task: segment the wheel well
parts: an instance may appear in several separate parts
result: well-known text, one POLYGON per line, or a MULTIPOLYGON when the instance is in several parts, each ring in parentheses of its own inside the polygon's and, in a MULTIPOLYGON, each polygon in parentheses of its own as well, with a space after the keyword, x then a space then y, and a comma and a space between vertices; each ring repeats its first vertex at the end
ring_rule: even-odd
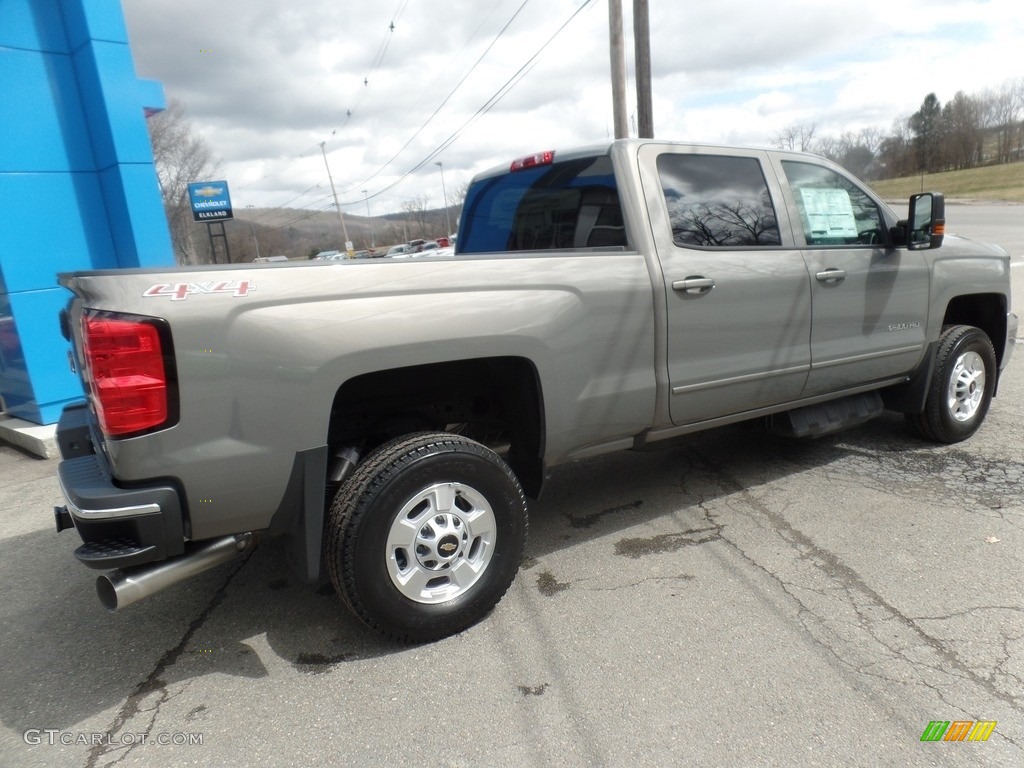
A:
POLYGON ((524 358, 499 357, 453 361, 385 370, 361 375, 345 382, 336 393, 330 415, 328 444, 332 453, 347 447, 356 447, 363 456, 374 448, 398 436, 421 431, 444 431, 462 434, 486 445, 502 455, 516 474, 527 494, 536 498, 543 480, 543 420, 539 379, 532 363, 524 358))
POLYGON ((1000 366, 1005 352, 1006 332, 1006 317, 1007 309, 1005 296, 998 294, 977 294, 956 297, 952 299, 947 307, 943 321, 943 327, 954 325, 968 325, 977 327, 986 332, 993 345, 1000 366))
MULTIPOLYGON (((948 303, 941 328, 957 325, 974 326, 984 331, 992 342, 998 363, 1002 364, 1006 341, 1006 298, 1000 294, 975 294, 955 297, 948 303)), ((888 388, 882 394, 886 408, 903 413, 918 414, 924 409, 934 368, 936 341, 930 345, 926 359, 907 383, 888 388)))

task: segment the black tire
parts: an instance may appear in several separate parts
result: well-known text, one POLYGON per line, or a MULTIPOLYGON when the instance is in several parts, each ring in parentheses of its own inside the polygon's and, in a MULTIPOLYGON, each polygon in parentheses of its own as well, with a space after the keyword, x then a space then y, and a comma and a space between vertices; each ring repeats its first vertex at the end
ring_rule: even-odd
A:
POLYGON ((394 641, 412 643, 431 642, 467 629, 488 614, 508 590, 522 561, 528 528, 526 502, 518 481, 504 461, 491 450, 467 438, 443 432, 407 435, 372 452, 338 491, 330 509, 326 534, 326 557, 334 586, 352 612, 370 628, 394 641))
POLYGON ((997 376, 997 364, 993 345, 985 332, 973 326, 957 325, 944 329, 936 351, 936 363, 924 411, 919 414, 909 414, 906 419, 913 431, 928 440, 949 444, 962 441, 973 435, 982 424, 990 407, 997 376))

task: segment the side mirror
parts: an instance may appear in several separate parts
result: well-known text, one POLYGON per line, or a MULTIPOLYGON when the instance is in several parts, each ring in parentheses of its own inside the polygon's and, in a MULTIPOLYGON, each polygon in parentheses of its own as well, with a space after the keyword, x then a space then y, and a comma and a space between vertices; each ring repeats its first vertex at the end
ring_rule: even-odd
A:
POLYGON ((937 248, 941 246, 944 238, 945 225, 944 194, 931 192, 910 196, 908 217, 906 228, 907 233, 906 244, 910 250, 919 250, 937 248))

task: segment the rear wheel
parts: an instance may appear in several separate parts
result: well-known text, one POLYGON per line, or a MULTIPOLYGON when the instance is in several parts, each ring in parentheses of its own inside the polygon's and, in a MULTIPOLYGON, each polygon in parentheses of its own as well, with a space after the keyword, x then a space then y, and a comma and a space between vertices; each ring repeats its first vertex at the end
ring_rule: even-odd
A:
POLYGON ((980 329, 970 326, 959 325, 947 328, 941 336, 936 353, 936 367, 923 413, 908 415, 908 422, 915 432, 928 439, 943 443, 955 443, 966 439, 976 432, 984 420, 990 406, 997 375, 995 352, 988 336, 980 329))
POLYGON ((326 536, 326 553, 333 584, 348 606, 368 626, 387 637, 404 642, 428 642, 462 631, 484 617, 508 590, 522 558, 527 531, 526 505, 520 485, 504 461, 489 449, 464 437, 441 432, 405 436, 374 451, 340 488, 331 507, 326 536))

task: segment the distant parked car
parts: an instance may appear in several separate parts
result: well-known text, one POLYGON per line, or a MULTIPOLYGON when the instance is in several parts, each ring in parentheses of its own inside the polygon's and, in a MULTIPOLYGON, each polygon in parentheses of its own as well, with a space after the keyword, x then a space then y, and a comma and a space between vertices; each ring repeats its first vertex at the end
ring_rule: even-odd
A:
POLYGON ((283 255, 273 255, 275 256, 258 257, 253 259, 253 263, 257 263, 280 262, 289 260, 287 256, 283 255))
POLYGON ((432 257, 438 255, 440 250, 445 250, 440 248, 436 242, 429 241, 417 247, 420 249, 407 255, 412 258, 432 257))
POLYGON ((334 257, 338 256, 341 252, 338 250, 326 250, 318 253, 312 258, 315 260, 330 260, 334 257))
POLYGON ((413 250, 409 244, 399 244, 391 247, 384 256, 391 258, 398 256, 407 255, 413 250))

